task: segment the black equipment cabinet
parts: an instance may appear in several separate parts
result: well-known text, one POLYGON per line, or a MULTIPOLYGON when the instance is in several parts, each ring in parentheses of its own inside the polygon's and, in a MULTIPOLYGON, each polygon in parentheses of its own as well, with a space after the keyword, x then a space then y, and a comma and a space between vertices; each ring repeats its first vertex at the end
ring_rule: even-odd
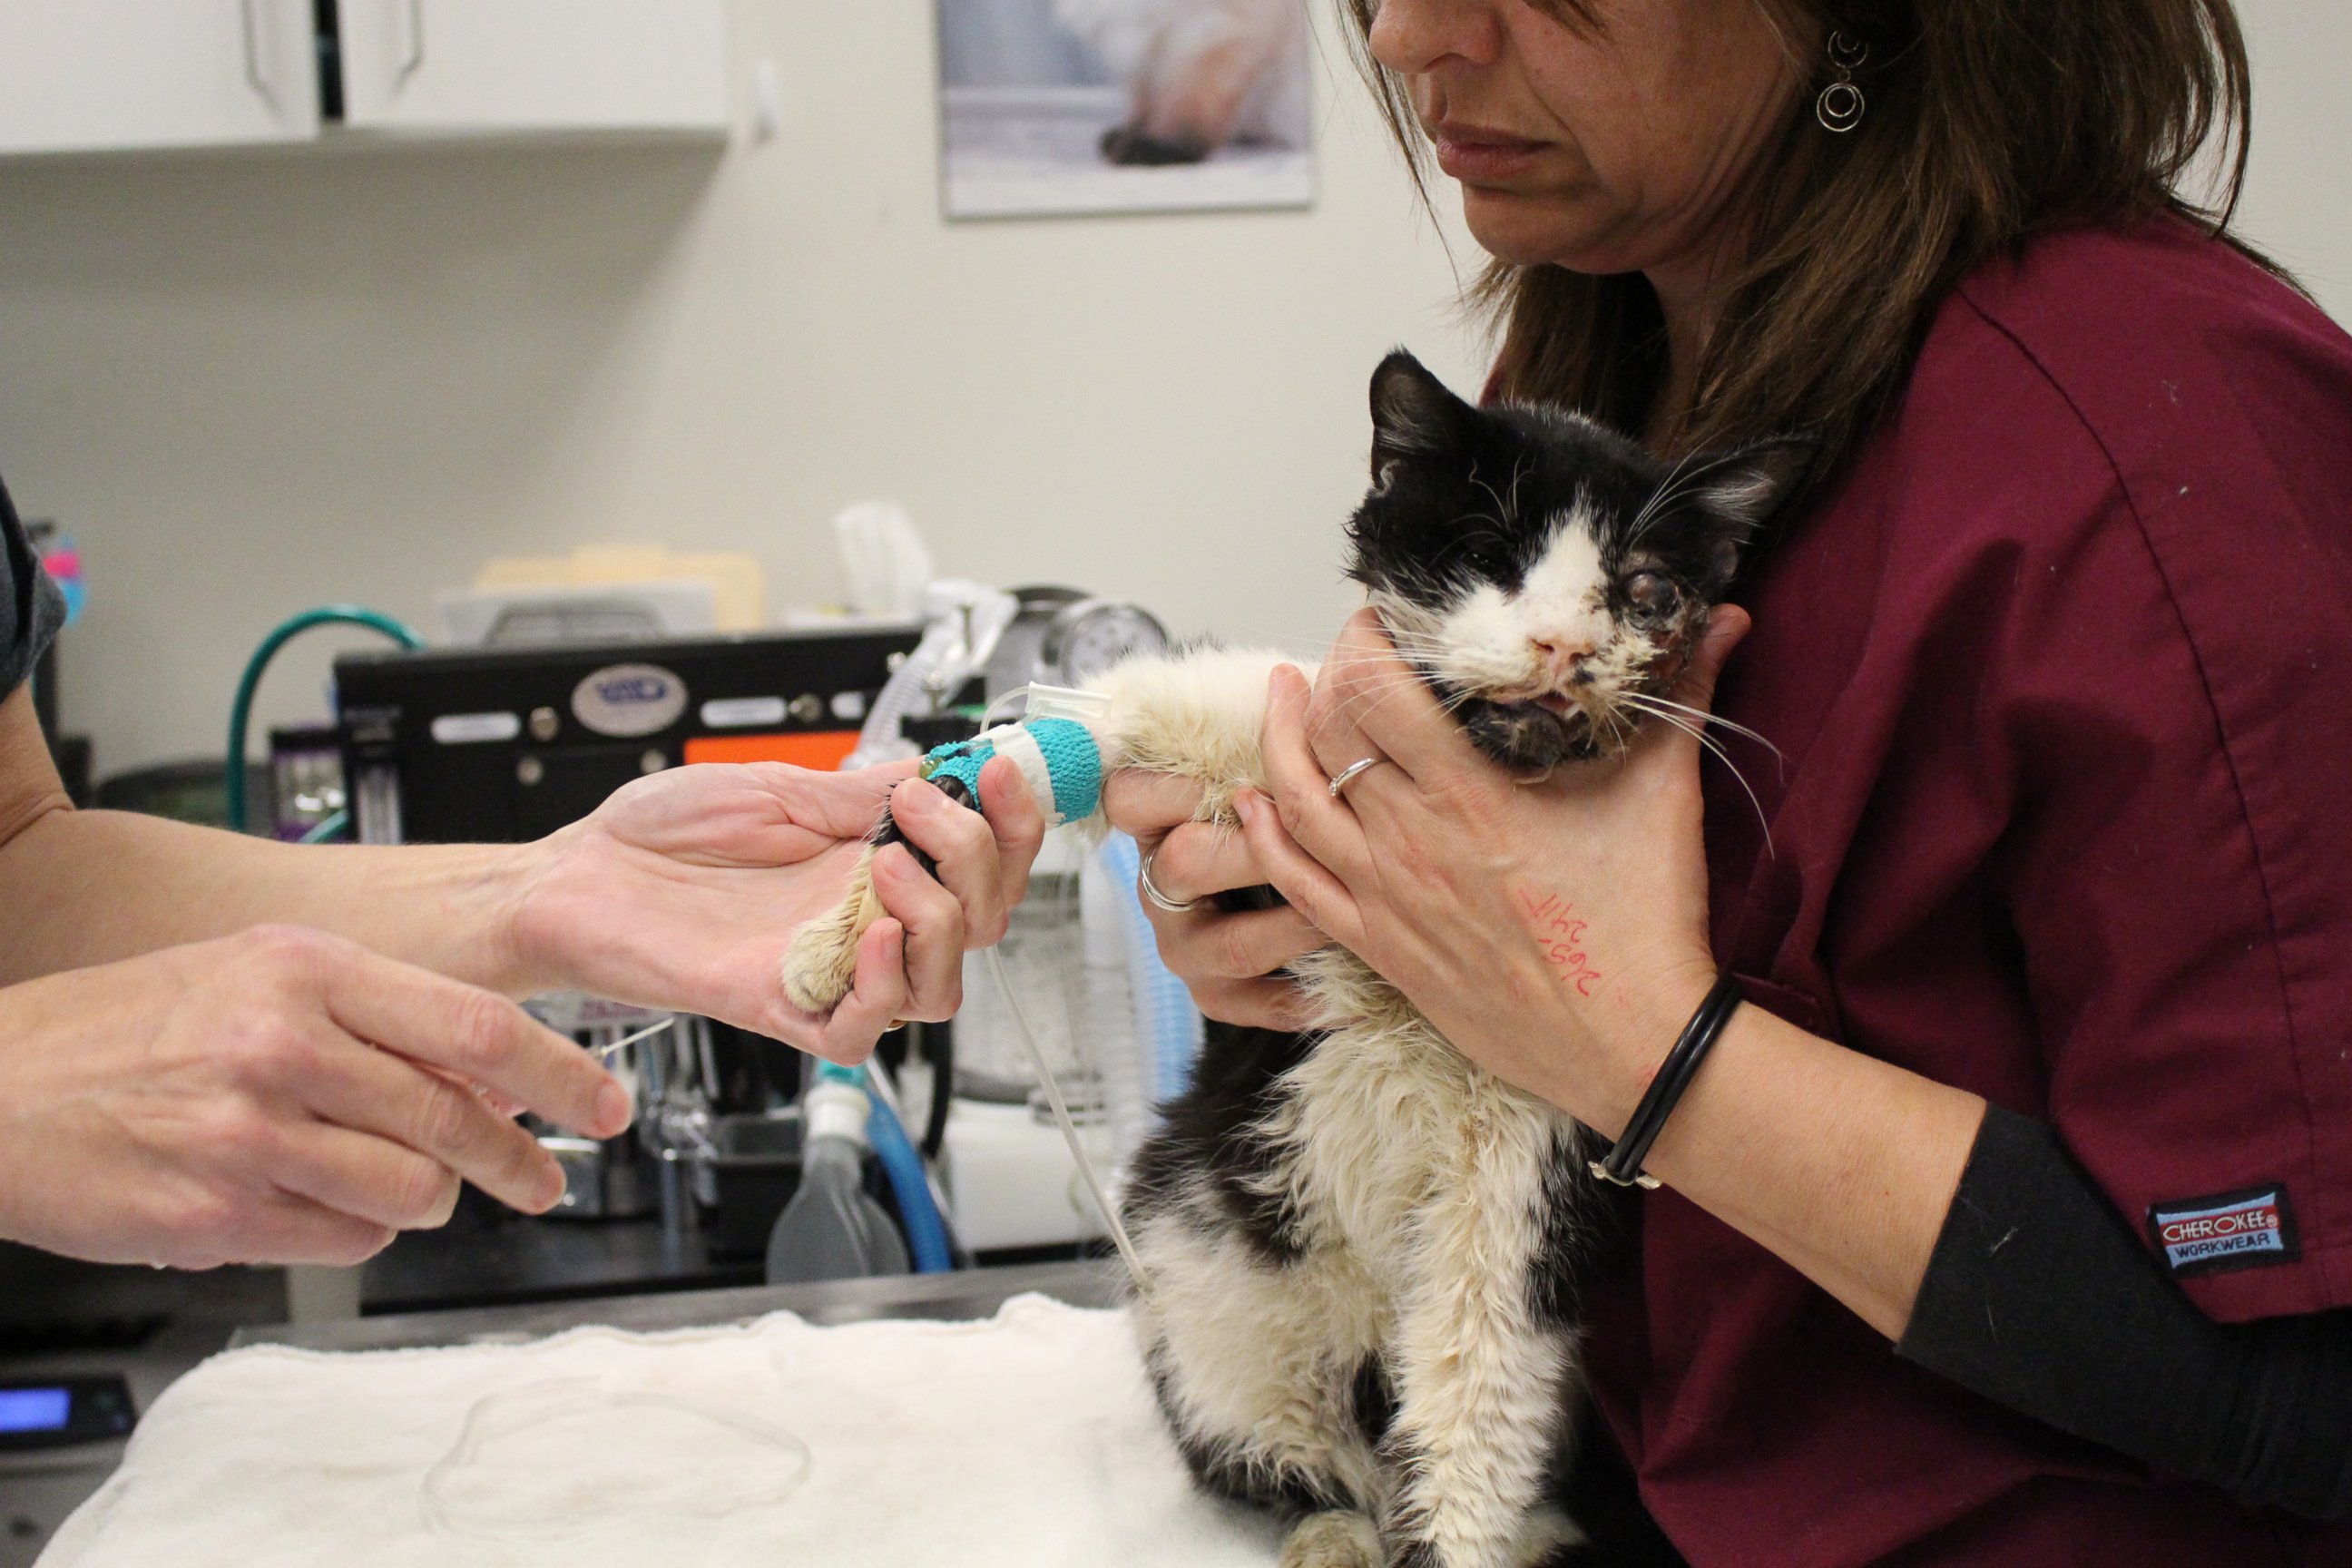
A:
POLYGON ((773 760, 830 769, 846 753, 898 659, 916 645, 920 629, 898 625, 652 641, 351 653, 333 665, 354 837, 366 843, 513 842, 532 839, 588 814, 615 789, 641 775, 691 762, 773 760))

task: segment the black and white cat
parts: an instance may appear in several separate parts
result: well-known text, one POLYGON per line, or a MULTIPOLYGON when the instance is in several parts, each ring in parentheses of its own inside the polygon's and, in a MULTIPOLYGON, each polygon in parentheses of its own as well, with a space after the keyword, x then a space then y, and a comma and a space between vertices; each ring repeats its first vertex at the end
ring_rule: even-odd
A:
MULTIPOLYGON (((1470 1064, 1391 985, 1336 946, 1292 966, 1318 1016, 1309 1036, 1213 1028, 1193 1083, 1137 1158, 1122 1209, 1150 1282, 1135 1310, 1149 1372, 1182 1452, 1211 1489, 1298 1511, 1286 1568, 1508 1568, 1573 1560, 1582 1534, 1564 1512, 1580 1390, 1575 1279, 1595 1219, 1588 1133, 1564 1113, 1470 1064)), ((1472 408, 1401 353, 1372 379, 1374 486, 1350 522, 1351 567, 1411 663, 1452 702, 1480 751, 1525 777, 1621 750, 1644 714, 1688 721, 1656 700, 1685 665, 1752 532, 1787 494, 1802 448, 1780 443, 1669 466, 1591 422, 1538 407, 1472 408)), ((1265 784, 1256 742, 1272 655, 1206 652, 1109 672, 1119 763, 1176 773, 1203 785, 1202 818, 1226 822, 1235 789, 1265 784)))
MULTIPOLYGON (((1211 1490, 1297 1511, 1285 1568, 1521 1568, 1573 1561, 1585 1536, 1565 1511, 1581 1393, 1575 1282, 1596 1219, 1586 1131, 1564 1113, 1474 1066, 1378 973, 1336 945, 1291 966, 1317 1019, 1307 1036, 1213 1027, 1192 1087, 1139 1152, 1121 1209, 1145 1269, 1134 1312, 1147 1369, 1181 1452, 1211 1490)), ((1479 750, 1524 778, 1622 751, 1643 715, 1688 723, 1658 696, 1685 668, 1754 530, 1778 507, 1803 462, 1801 447, 1779 443, 1667 465, 1591 421, 1538 407, 1473 408, 1402 351, 1383 361, 1371 382, 1373 486, 1349 523, 1350 566, 1410 662, 1452 704, 1479 750)), ((1097 730, 1105 765, 1173 773, 1201 786, 1199 819, 1230 825, 1235 792, 1266 785, 1258 740, 1275 652, 1203 648, 1124 663, 1088 684, 1111 700, 1097 730)), ((856 938, 879 912, 863 875, 837 917, 804 931, 786 963, 786 984, 802 1005, 824 1006, 847 991, 856 938)))

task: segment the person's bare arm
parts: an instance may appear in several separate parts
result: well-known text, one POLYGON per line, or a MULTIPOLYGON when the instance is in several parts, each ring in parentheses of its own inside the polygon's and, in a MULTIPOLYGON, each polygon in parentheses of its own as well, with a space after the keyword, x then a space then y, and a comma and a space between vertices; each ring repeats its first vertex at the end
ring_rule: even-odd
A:
POLYGON ((840 775, 765 765, 681 768, 629 784, 590 818, 530 845, 302 847, 122 813, 72 810, 60 789, 24 691, 0 704, 0 908, 10 911, 8 940, 0 942, 0 984, 280 922, 331 932, 378 953, 513 997, 568 985, 627 1001, 707 1014, 844 1060, 862 1056, 893 1018, 945 1018, 961 1001, 961 952, 1001 934, 1044 830, 1039 812, 1008 763, 982 776, 983 816, 955 808, 903 768, 840 775), (859 991, 824 1017, 793 1009, 775 980, 792 931, 836 902, 862 839, 888 797, 911 840, 940 862, 935 881, 902 849, 887 850, 877 861, 877 886, 889 917, 868 932, 872 963, 859 991))
POLYGON ((498 937, 503 904, 513 897, 519 859, 511 847, 422 847, 413 849, 339 848, 331 855, 129 813, 74 810, 68 802, 35 721, 28 692, 21 689, 0 704, 0 909, 10 910, 8 939, 0 942, 0 985, 226 935, 268 921, 331 930, 379 952, 504 993, 517 994, 522 977, 515 956, 498 937))
POLYGON ((22 691, 0 707, 0 1236, 91 1258, 181 1263, 354 1261, 397 1231, 446 1220, 462 1177, 520 1209, 544 1209, 562 1188, 553 1160, 510 1117, 520 1108, 600 1137, 626 1125, 626 1093, 572 1043, 536 1024, 509 998, 560 985, 718 1016, 844 1060, 861 1058, 895 1017, 944 1017, 957 1006, 964 944, 1000 937, 1043 830, 1038 810, 1009 763, 982 773, 983 818, 899 772, 839 775, 756 766, 686 768, 632 784, 588 818, 530 846, 306 848, 121 814, 75 811, 63 795, 22 691), (795 1010, 782 995, 778 963, 794 928, 833 906, 886 797, 910 840, 938 860, 935 880, 899 846, 877 857, 874 883, 888 914, 865 933, 852 994, 822 1017, 795 1010))

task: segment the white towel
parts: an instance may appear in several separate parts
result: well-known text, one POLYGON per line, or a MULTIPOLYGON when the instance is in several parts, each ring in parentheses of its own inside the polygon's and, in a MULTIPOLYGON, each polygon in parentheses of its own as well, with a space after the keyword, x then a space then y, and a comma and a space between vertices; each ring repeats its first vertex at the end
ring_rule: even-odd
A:
POLYGON ((1260 1568, 1276 1559, 1279 1535, 1271 1518, 1210 1500, 1193 1489, 1153 1406, 1124 1313, 1080 1310, 1033 1296, 1014 1299, 985 1323, 888 1321, 816 1329, 786 1313, 738 1327, 645 1336, 586 1328, 538 1342, 342 1354, 260 1347, 219 1355, 170 1388, 139 1426, 121 1470, 57 1535, 39 1568, 488 1565, 931 1568, 1260 1568))

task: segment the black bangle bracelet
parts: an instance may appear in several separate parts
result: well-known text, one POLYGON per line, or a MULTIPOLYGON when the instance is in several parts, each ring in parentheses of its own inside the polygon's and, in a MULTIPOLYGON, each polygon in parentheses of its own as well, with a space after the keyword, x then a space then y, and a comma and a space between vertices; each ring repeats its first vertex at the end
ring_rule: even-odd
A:
POLYGON ((1604 1158, 1589 1162, 1589 1171, 1596 1177, 1622 1186, 1637 1185, 1650 1190, 1661 1184, 1640 1170, 1643 1160, 1699 1067, 1743 999, 1736 976, 1726 971, 1702 1002, 1664 1060, 1619 1140, 1604 1158))

